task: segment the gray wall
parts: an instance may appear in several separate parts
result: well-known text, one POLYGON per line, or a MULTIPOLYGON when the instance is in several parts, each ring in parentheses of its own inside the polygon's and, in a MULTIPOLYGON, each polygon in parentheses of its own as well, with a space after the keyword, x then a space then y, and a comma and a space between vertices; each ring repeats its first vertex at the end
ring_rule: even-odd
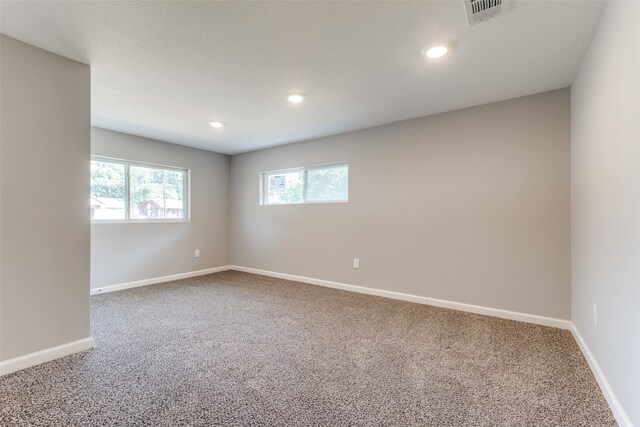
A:
POLYGON ((229 197, 230 156, 97 128, 91 128, 91 153, 96 155, 189 168, 191 172, 191 221, 187 223, 95 224, 91 225, 91 287, 93 288, 229 265, 229 197), (201 258, 194 258, 194 249, 201 249, 201 258))
POLYGON ((600 26, 571 91, 572 111, 572 288, 572 320, 592 351, 621 403, 635 425, 640 425, 640 133, 640 56, 638 52, 640 41, 640 2, 613 2, 608 5, 600 26), (598 305, 598 325, 592 323, 592 304, 598 305))
POLYGON ((569 93, 566 89, 378 127, 341 135, 232 156, 232 263, 237 265, 534 314, 566 319, 570 318, 570 168, 570 116, 569 93), (346 204, 323 204, 259 206, 259 172, 339 161, 350 161, 350 201, 346 204), (353 257, 360 257, 361 269, 352 269, 353 257))
POLYGON ((89 304, 89 255, 90 231, 87 205, 90 141, 90 71, 89 67, 1 35, 0 44, 0 279, 0 359, 4 360, 90 337, 89 304))

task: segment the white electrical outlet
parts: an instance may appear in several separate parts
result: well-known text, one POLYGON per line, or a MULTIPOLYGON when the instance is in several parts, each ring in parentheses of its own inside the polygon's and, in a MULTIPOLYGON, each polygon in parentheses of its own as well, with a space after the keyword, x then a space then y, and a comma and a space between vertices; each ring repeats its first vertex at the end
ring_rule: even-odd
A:
POLYGON ((194 252, 195 257, 198 258, 200 257, 200 250, 198 249, 197 248, 194 252))
POLYGON ((595 304, 594 303, 592 307, 593 323, 596 327, 598 323, 598 316, 597 305, 595 304))
POLYGON ((353 267, 357 269, 361 268, 360 267, 360 265, 359 258, 354 258, 353 261, 353 267))

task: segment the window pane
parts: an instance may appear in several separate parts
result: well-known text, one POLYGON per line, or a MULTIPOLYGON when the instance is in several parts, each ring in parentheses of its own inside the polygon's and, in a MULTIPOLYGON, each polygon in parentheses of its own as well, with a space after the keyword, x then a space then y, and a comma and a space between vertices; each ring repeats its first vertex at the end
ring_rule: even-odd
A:
POLYGON ((125 165, 120 163, 91 160, 91 182, 90 203, 91 219, 125 219, 125 165))
POLYGON ((267 191, 267 204, 293 203, 301 203, 303 200, 303 175, 302 171, 297 171, 296 172, 269 174, 266 179, 267 191))
POLYGON ((342 165, 330 166, 311 169, 306 172, 306 193, 305 201, 313 201, 348 200, 348 165, 344 164, 342 165))
POLYGON ((165 218, 184 218, 185 209, 184 208, 184 192, 185 172, 181 171, 165 170, 165 218))
POLYGON ((130 219, 151 219, 174 218, 184 218, 184 172, 132 165, 130 169, 130 219))

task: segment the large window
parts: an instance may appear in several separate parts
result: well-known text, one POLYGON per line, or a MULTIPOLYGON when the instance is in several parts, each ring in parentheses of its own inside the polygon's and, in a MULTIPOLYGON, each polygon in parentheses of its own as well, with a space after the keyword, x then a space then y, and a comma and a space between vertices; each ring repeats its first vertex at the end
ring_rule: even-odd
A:
POLYGON ((188 217, 188 170, 177 168, 97 157, 91 157, 91 184, 90 203, 91 219, 95 221, 185 221, 188 217))
POLYGON ((342 163, 267 172, 261 174, 261 203, 266 205, 277 204, 289 204, 335 202, 348 202, 348 163, 342 163))

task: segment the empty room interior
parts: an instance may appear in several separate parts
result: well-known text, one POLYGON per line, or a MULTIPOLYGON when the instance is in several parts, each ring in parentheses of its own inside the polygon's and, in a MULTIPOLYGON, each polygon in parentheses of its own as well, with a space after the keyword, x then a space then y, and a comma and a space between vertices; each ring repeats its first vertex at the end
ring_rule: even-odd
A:
POLYGON ((451 0, 447 1, 0 1, 0 426, 640 426, 640 1, 451 0))

